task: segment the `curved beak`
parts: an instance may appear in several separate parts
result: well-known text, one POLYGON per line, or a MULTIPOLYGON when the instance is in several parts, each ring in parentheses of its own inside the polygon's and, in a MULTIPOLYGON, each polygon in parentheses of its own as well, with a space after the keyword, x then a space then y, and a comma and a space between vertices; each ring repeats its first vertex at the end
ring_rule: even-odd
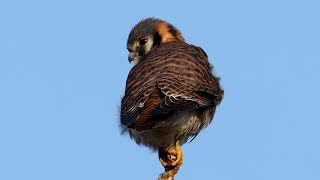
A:
POLYGON ((133 61, 134 61, 133 56, 134 58, 134 53, 130 52, 128 56, 128 60, 130 64, 132 60, 133 61))

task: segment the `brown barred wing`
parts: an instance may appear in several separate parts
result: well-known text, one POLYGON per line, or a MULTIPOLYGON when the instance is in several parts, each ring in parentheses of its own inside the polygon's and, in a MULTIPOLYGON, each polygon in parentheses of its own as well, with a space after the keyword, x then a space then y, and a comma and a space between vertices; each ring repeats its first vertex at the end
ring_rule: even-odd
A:
POLYGON ((209 62, 206 55, 202 49, 194 46, 183 43, 172 42, 163 44, 155 49, 143 60, 133 67, 128 76, 125 95, 122 100, 121 109, 121 123, 126 126, 140 130, 146 130, 163 123, 170 114, 177 111, 187 111, 197 109, 203 107, 215 105, 221 101, 222 95, 222 91, 219 85, 219 79, 213 76, 209 62))

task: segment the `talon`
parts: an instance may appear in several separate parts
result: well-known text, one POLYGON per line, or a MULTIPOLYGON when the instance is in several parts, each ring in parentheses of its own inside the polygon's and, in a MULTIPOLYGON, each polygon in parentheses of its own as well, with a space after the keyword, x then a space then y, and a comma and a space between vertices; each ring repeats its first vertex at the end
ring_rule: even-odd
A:
POLYGON ((161 163, 164 167, 166 171, 170 171, 168 173, 173 175, 176 174, 179 169, 179 168, 183 162, 182 153, 180 146, 179 141, 176 141, 175 145, 172 149, 168 150, 168 151, 163 148, 160 148, 159 151, 159 159, 161 163))

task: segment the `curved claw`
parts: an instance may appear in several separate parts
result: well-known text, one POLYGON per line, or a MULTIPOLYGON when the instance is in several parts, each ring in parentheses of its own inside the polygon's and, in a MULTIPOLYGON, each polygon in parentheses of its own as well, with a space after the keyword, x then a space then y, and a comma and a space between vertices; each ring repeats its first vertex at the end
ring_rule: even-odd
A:
POLYGON ((164 167, 166 171, 165 173, 169 173, 172 176, 174 176, 178 171, 180 167, 183 162, 183 158, 181 148, 179 142, 180 141, 176 141, 174 148, 171 149, 167 151, 165 149, 161 148, 159 150, 159 159, 161 163, 164 167))

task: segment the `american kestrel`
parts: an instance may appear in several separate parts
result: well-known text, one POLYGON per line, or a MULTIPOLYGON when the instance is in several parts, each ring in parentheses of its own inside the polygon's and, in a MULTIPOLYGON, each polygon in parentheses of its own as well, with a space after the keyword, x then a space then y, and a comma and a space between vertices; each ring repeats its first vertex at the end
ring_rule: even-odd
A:
POLYGON ((125 94, 121 103, 121 125, 124 131, 129 132, 130 136, 137 144, 141 144, 154 150, 158 151, 159 159, 165 169, 164 175, 174 177, 183 161, 182 154, 180 146, 192 138, 196 137, 201 130, 209 125, 213 118, 215 113, 216 107, 222 100, 224 92, 220 86, 218 77, 213 74, 213 67, 208 61, 207 54, 199 47, 186 43, 179 30, 174 26, 165 21, 154 18, 146 18, 134 26, 129 35, 127 42, 127 48, 129 52, 129 62, 134 61, 134 65, 127 78, 125 94))

